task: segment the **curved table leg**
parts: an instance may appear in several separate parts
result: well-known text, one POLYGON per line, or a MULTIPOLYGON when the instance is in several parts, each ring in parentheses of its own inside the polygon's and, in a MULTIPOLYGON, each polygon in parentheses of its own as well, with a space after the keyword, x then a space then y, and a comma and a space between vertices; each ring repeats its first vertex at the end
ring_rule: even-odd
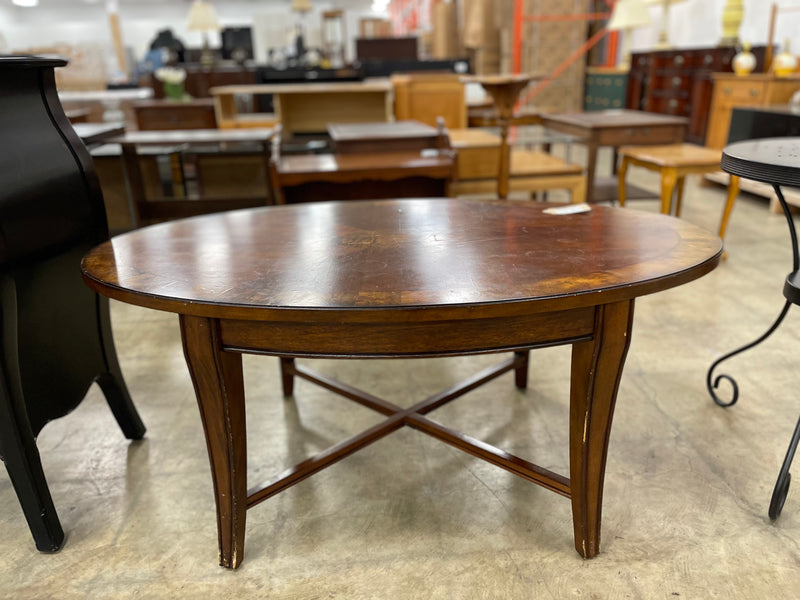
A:
POLYGON ((633 317, 633 300, 598 307, 595 322, 593 340, 573 344, 570 401, 570 485, 576 550, 585 558, 592 558, 599 552, 603 485, 608 445, 617 391, 630 341, 633 317))
POLYGON ((766 332, 754 341, 726 354, 714 361, 707 372, 706 379, 707 390, 716 404, 723 407, 728 407, 733 405, 737 402, 739 394, 737 382, 733 377, 727 374, 720 374, 714 377, 714 371, 718 365, 726 360, 758 345, 767 339, 779 326, 785 317, 792 303, 786 301, 778 317, 766 332), (730 400, 726 402, 720 398, 716 391, 722 379, 728 381, 732 387, 732 395, 730 400))
POLYGON ((800 440, 800 418, 797 423, 788 449, 773 491, 769 508, 769 516, 771 520, 777 519, 781 512, 789 489, 791 478, 790 469, 798 443, 800 440))
POLYGON ((216 501, 220 566, 236 569, 243 558, 246 510, 247 504, 246 428, 242 360, 240 354, 222 350, 217 320, 181 315, 180 320, 184 352, 194 386, 206 438, 216 501))

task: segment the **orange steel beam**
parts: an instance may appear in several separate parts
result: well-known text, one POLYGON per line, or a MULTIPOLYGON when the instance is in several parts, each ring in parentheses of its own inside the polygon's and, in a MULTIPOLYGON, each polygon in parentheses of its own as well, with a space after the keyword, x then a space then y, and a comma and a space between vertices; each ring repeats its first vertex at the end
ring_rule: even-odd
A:
POLYGON ((560 75, 578 59, 601 40, 608 32, 605 27, 597 32, 590 38, 583 45, 577 49, 559 65, 544 79, 529 92, 521 101, 522 104, 527 103, 551 82, 560 75))
POLYGON ((512 69, 514 73, 521 73, 521 47, 523 12, 523 0, 515 0, 514 5, 514 16, 512 38, 512 69))

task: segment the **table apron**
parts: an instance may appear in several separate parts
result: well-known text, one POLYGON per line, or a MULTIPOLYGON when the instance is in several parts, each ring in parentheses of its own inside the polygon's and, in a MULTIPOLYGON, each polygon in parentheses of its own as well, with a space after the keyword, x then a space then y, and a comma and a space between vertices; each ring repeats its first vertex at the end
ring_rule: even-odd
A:
POLYGON ((630 127, 617 127, 598 130, 595 134, 595 139, 600 146, 618 146, 632 144, 648 144, 646 145, 676 143, 684 141, 685 126, 671 125, 660 125, 662 126, 630 127))
POLYGON ((227 350, 249 353, 292 356, 363 357, 422 357, 456 355, 503 351, 563 344, 592 338, 595 321, 595 307, 590 306, 558 311, 530 314, 418 322, 329 322, 218 320, 222 347, 227 350))

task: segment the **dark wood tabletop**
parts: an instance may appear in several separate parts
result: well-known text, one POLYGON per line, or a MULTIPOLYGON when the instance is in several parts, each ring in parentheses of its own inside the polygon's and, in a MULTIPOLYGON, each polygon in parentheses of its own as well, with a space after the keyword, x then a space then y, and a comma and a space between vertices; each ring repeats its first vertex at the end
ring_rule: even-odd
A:
POLYGON ((546 126, 551 123, 570 125, 587 129, 601 129, 625 127, 641 127, 663 125, 685 125, 689 122, 687 118, 627 109, 591 111, 572 113, 550 114, 541 114, 542 118, 546 126))
POLYGON ((179 314, 185 356, 199 404, 214 481, 220 564, 235 569, 243 559, 246 510, 407 425, 571 500, 575 550, 587 559, 599 553, 605 464, 617 391, 632 333, 634 298, 694 280, 718 265, 722 242, 712 233, 671 217, 601 206, 580 214, 545 214, 545 205, 532 203, 444 199, 326 202, 236 211, 166 223, 124 234, 92 250, 83 261, 84 280, 97 292, 121 301, 179 314), (569 478, 432 420, 426 414, 512 369, 517 388, 527 387, 528 350, 558 344, 571 344, 569 434, 569 478), (247 480, 246 414, 242 359, 244 352, 279 356, 284 395, 292 396, 294 377, 305 378, 383 415, 386 419, 255 486, 247 480), (504 351, 514 356, 412 406, 403 407, 295 364, 295 358, 412 357, 445 356, 504 351))
POLYGON ((498 303, 536 302, 546 308, 580 306, 628 299, 682 284, 714 268, 722 245, 716 236, 687 222, 652 214, 596 206, 588 213, 569 215, 544 215, 542 205, 445 199, 326 203, 237 211, 166 223, 121 235, 95 249, 82 263, 89 284, 110 297, 156 309, 206 316, 234 315, 261 319, 272 310, 297 309, 363 311, 436 307, 456 311, 498 303))

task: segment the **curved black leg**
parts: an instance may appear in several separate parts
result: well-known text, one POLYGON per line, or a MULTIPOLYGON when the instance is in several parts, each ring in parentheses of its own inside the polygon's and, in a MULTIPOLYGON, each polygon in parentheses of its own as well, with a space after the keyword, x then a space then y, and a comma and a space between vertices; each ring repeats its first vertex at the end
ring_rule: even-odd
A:
POLYGON ((714 376, 714 371, 719 364, 727 359, 739 354, 758 345, 769 337, 779 326, 785 317, 791 305, 792 302, 786 301, 778 317, 772 325, 764 334, 754 341, 718 358, 710 367, 707 373, 706 380, 707 389, 712 398, 717 405, 724 407, 728 407, 733 405, 737 402, 739 394, 738 385, 736 381, 732 376, 725 374, 721 374, 714 376), (720 383, 723 379, 729 382, 732 387, 732 398, 727 402, 720 398, 716 391, 720 383))
POLYGON ((769 516, 771 520, 775 520, 780 514, 782 509, 790 486, 791 476, 789 471, 800 437, 800 418, 796 425, 793 436, 788 449, 773 491, 769 509, 769 516))
POLYGON ((100 374, 96 379, 115 418, 127 439, 138 440, 143 438, 146 429, 131 398, 120 368, 114 345, 108 303, 108 299, 97 295, 96 301, 98 324, 98 330, 101 347, 102 356, 106 372, 100 374))
MULTIPOLYGON (((800 418, 797 423, 772 494, 769 510, 769 516, 771 520, 777 519, 781 512, 790 486, 791 478, 790 469, 800 437, 800 418)), ((798 250, 798 239, 793 219, 779 186, 775 185, 774 188, 780 202, 789 227, 793 254, 793 274, 800 270, 800 254, 798 250)), ((791 303, 787 299, 787 305, 791 303)))

